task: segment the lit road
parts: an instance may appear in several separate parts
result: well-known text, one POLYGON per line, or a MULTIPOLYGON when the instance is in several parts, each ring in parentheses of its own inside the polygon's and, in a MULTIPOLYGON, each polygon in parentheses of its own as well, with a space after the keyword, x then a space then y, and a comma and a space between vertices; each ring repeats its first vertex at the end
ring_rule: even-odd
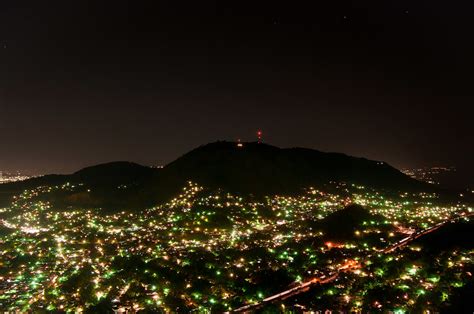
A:
MULTIPOLYGON (((313 286, 318 284, 321 285, 331 282, 338 278, 340 274, 354 270, 362 267, 363 261, 348 260, 334 271, 326 275, 316 277, 302 283, 297 286, 268 297, 257 303, 250 304, 231 311, 236 313, 241 312, 249 312, 258 309, 265 305, 294 296, 307 291, 313 286)), ((411 242, 438 229, 447 224, 458 220, 467 217, 474 215, 474 213, 462 213, 462 214, 423 230, 416 232, 409 236, 400 240, 386 248, 379 251, 381 253, 389 253, 405 246, 411 242)), ((370 255, 366 257, 370 258, 370 255)))

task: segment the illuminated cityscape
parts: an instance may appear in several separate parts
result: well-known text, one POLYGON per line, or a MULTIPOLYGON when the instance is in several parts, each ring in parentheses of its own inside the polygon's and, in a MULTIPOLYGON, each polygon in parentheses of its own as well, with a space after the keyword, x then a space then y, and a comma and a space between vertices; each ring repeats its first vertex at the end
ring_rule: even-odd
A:
POLYGON ((474 208, 460 201, 446 203, 433 193, 403 193, 391 196, 363 186, 340 183, 308 188, 300 195, 291 197, 275 196, 259 200, 208 189, 190 181, 180 195, 167 203, 140 213, 127 212, 105 213, 93 208, 66 210, 54 208, 47 202, 41 201, 44 195, 61 191, 83 191, 86 187, 68 184, 28 190, 17 196, 11 206, 1 209, 0 272, 0 309, 12 311, 55 311, 74 312, 111 310, 113 306, 118 312, 136 312, 142 310, 162 312, 207 312, 246 311, 262 307, 272 312, 325 310, 360 311, 389 310, 398 313, 437 309, 447 306, 458 290, 472 281, 474 258, 472 249, 453 248, 437 252, 417 242, 415 235, 421 232, 429 233, 444 224, 469 223, 474 208), (344 229, 337 229, 342 217, 350 220, 350 213, 358 213, 353 226, 342 223, 344 229), (279 294, 289 289, 291 293, 280 299, 279 294), (346 216, 331 218, 345 211, 346 216))
POLYGON ((474 1, 353 0, 335 1, 166 1, 150 0, 0 1, 0 314, 136 314, 231 314, 419 314, 474 313, 474 91, 473 87, 474 59, 474 1))

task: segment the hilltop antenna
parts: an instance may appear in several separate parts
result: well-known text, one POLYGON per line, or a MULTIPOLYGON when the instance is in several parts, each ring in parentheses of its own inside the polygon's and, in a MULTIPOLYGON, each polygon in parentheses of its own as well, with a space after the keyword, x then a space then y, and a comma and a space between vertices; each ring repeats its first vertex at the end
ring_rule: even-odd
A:
POLYGON ((258 130, 257 133, 257 141, 258 143, 262 143, 262 138, 263 134, 261 130, 258 130))

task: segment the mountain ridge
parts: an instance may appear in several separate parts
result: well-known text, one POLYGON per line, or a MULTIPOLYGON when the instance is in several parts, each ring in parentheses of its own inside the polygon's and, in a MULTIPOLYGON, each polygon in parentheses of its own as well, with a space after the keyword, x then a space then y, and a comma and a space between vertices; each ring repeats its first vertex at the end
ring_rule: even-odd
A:
POLYGON ((192 181, 209 188, 221 188, 232 192, 259 196, 296 193, 306 187, 332 182, 345 182, 365 185, 376 188, 392 190, 420 190, 434 187, 408 177, 385 162, 375 161, 360 157, 355 157, 340 153, 329 153, 307 148, 282 148, 258 142, 244 142, 218 141, 200 146, 188 152, 160 169, 144 166, 131 162, 123 161, 101 164, 84 168, 69 175, 50 175, 31 179, 24 181, 0 185, 0 201, 24 190, 43 185, 56 185, 68 182, 73 184, 82 183, 93 191, 92 198, 79 197, 73 199, 95 199, 89 206, 96 205, 123 207, 147 207, 166 201, 178 194, 187 181, 192 181))

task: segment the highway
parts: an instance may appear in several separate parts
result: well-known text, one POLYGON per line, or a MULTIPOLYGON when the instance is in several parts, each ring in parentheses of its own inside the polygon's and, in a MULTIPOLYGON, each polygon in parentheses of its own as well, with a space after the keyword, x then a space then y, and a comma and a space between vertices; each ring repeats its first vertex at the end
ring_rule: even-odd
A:
MULTIPOLYGON (((362 267, 365 261, 348 260, 334 271, 326 275, 310 279, 302 283, 295 287, 289 289, 268 297, 259 302, 243 306, 232 311, 234 313, 244 313, 253 311, 273 302, 284 300, 290 297, 300 294, 309 290, 312 286, 325 284, 333 281, 338 278, 340 274, 354 270, 362 267)), ((411 242, 438 229, 447 224, 458 220, 467 217, 474 215, 474 213, 463 213, 452 218, 423 230, 414 233, 379 251, 379 253, 390 253, 405 246, 411 242)), ((370 258, 370 254, 367 258, 370 258)))

